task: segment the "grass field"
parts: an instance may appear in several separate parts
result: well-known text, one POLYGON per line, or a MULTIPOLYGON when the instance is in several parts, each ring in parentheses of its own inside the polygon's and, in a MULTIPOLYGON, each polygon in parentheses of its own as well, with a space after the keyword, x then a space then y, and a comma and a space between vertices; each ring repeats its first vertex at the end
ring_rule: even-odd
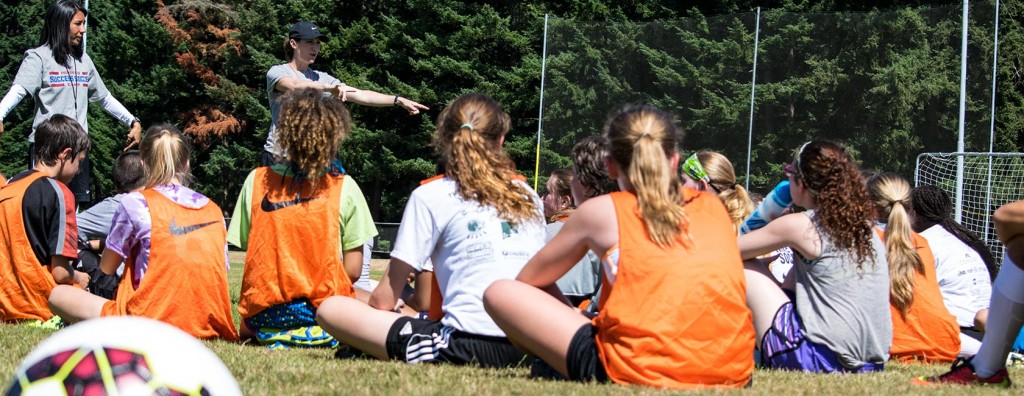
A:
MULTIPOLYGON (((332 351, 321 349, 272 351, 257 345, 242 345, 212 340, 206 343, 224 362, 236 377, 246 395, 383 394, 417 395, 428 394, 548 394, 571 395, 616 394, 650 394, 663 392, 646 388, 534 380, 529 378, 527 369, 486 370, 474 368, 433 365, 418 365, 357 359, 351 360, 334 360, 332 351)), ((909 383, 914 376, 936 374, 946 370, 947 366, 929 365, 903 365, 892 363, 884 373, 859 375, 819 375, 761 370, 755 371, 753 387, 745 393, 784 395, 809 394, 950 394, 1021 394, 1020 385, 1008 390, 968 389, 955 387, 921 388, 909 383)), ((21 359, 51 332, 20 325, 2 324, 0 328, 0 375, 4 378, 3 391, 21 359)), ((241 260, 233 253, 233 267, 229 274, 232 302, 237 302, 242 270, 241 260)), ((1010 377, 1024 381, 1024 369, 1013 368, 1010 377)), ((380 269, 375 267, 374 273, 379 277, 380 269)))

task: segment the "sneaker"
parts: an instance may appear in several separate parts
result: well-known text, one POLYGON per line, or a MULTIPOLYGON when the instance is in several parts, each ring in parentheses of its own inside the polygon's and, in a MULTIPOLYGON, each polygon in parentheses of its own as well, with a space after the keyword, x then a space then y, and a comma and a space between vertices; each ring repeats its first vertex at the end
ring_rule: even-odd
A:
POLYGON ((63 321, 60 317, 55 315, 46 321, 37 320, 31 321, 27 321, 25 325, 32 327, 36 327, 45 329, 50 330, 58 330, 62 328, 67 326, 67 323, 63 321))
POLYGON ((939 385, 943 384, 966 385, 1006 388, 1011 387, 1011 382, 1007 371, 1004 367, 989 378, 980 378, 975 374, 975 370, 969 359, 958 358, 953 364, 950 371, 942 375, 929 377, 919 377, 914 379, 913 383, 919 385, 939 385))
POLYGON ((1013 351, 1009 353, 1007 360, 1007 367, 1024 367, 1024 354, 1016 351, 1013 351))
POLYGON ((287 346, 304 347, 324 347, 333 348, 338 345, 338 341, 318 326, 307 326, 289 330, 270 328, 261 328, 256 333, 257 341, 264 345, 272 345, 279 343, 287 346))

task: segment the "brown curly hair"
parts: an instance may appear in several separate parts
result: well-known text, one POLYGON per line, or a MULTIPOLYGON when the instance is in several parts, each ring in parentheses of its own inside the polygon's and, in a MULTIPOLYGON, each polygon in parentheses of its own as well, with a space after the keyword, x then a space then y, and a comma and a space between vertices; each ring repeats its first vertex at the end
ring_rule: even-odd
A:
POLYGON ((641 216, 652 241, 661 246, 668 246, 677 241, 687 245, 691 242, 688 232, 689 221, 683 207, 684 202, 681 193, 681 184, 678 174, 670 168, 668 160, 676 152, 677 142, 682 137, 671 117, 663 111, 650 105, 636 105, 627 107, 607 121, 604 127, 604 135, 608 142, 610 156, 627 176, 635 191, 641 216))
POLYGON ((591 136, 581 140, 572 147, 571 156, 575 177, 585 189, 587 199, 619 190, 617 182, 609 177, 604 163, 604 159, 608 152, 606 139, 602 136, 591 136))
POLYGON ((432 143, 442 156, 445 167, 445 175, 456 182, 459 194, 463 199, 476 201, 482 205, 494 207, 502 218, 514 226, 522 220, 543 216, 534 200, 530 199, 531 192, 524 184, 515 182, 518 177, 514 164, 502 148, 502 140, 511 127, 510 117, 491 97, 480 93, 469 93, 456 99, 440 113, 432 143))
POLYGON ((858 269, 862 269, 865 262, 870 261, 874 264, 874 251, 872 245, 872 234, 873 206, 868 196, 864 180, 858 167, 842 146, 825 140, 813 140, 804 144, 795 157, 793 166, 797 169, 797 176, 817 199, 816 221, 837 247, 852 254, 852 258, 857 262, 858 269))
POLYGON ((280 98, 281 104, 277 127, 279 145, 296 173, 309 176, 309 181, 315 186, 319 179, 317 176, 325 172, 338 153, 340 141, 347 137, 351 131, 351 120, 349 112, 341 99, 328 95, 316 89, 306 88, 289 91, 280 98))

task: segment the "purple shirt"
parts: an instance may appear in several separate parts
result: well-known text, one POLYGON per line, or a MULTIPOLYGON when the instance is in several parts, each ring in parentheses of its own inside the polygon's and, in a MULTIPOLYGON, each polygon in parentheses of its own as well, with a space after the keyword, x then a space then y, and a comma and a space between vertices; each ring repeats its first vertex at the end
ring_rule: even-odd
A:
MULTIPOLYGON (((133 286, 137 288, 147 269, 150 250, 152 222, 147 202, 141 192, 132 192, 124 196, 113 216, 111 228, 106 240, 106 248, 126 259, 134 257, 134 269, 133 286)), ((200 208, 209 203, 209 199, 201 194, 184 186, 175 185, 154 186, 155 190, 174 202, 190 208, 200 208)), ((227 247, 225 243, 225 262, 227 262, 227 247)))

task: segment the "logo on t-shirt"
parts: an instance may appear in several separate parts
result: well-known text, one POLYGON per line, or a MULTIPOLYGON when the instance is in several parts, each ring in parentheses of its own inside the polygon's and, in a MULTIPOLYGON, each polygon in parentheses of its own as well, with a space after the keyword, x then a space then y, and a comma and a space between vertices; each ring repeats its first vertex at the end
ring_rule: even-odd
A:
POLYGON ((193 232, 203 228, 218 223, 216 221, 185 226, 178 226, 174 218, 172 218, 169 228, 170 233, 175 236, 182 236, 193 232))
POLYGON ((297 197, 293 200, 278 202, 272 202, 269 198, 269 194, 266 194, 261 203, 261 209, 265 212, 270 212, 305 203, 314 200, 323 198, 323 196, 312 197, 308 198, 301 198, 297 197))

